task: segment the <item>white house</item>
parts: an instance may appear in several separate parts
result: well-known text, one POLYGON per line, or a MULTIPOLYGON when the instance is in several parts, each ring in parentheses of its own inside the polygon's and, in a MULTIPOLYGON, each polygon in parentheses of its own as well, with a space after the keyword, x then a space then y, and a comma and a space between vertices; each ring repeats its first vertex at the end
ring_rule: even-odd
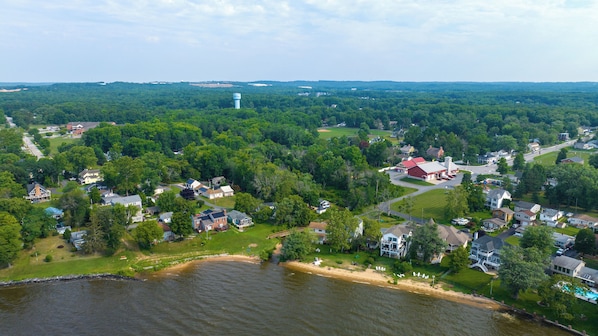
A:
POLYGON ((554 244, 557 247, 564 249, 572 247, 575 243, 575 237, 560 233, 556 232, 553 232, 553 236, 554 244))
POLYGON ((226 185, 227 186, 221 186, 220 189, 222 191, 223 195, 223 197, 230 197, 234 196, 234 191, 230 186, 226 185))
POLYGON ((533 225, 537 218, 537 214, 529 210, 523 210, 515 212, 515 218, 519 223, 522 227, 523 226, 533 225))
POLYGON ((492 210, 498 209, 502 207, 503 205, 504 200, 512 200, 511 195, 509 192, 503 189, 492 189, 487 193, 486 198, 486 206, 487 206, 492 210))
POLYGON ((202 185, 200 182, 194 179, 191 178, 186 181, 185 186, 186 189, 195 190, 196 190, 203 186, 202 185))
POLYGON ((309 230, 315 233, 315 235, 317 238, 316 242, 320 244, 324 244, 326 242, 326 238, 327 234, 326 229, 328 224, 325 222, 310 222, 308 226, 309 230))
POLYGON ((80 184, 89 184, 96 183, 102 181, 103 181, 103 177, 99 169, 85 169, 79 173, 78 178, 80 184))
POLYGON ((489 268, 499 269, 500 265, 500 251, 506 244, 503 240, 497 237, 493 237, 488 235, 483 236, 483 237, 476 239, 472 242, 469 258, 475 261, 471 267, 478 267, 487 273, 489 268))
POLYGON ((233 210, 228 213, 227 212, 228 220, 231 223, 241 231, 245 228, 253 225, 254 224, 251 217, 244 213, 236 210, 233 210))
POLYGON ((409 242, 411 235, 412 237, 413 229, 406 225, 395 225, 385 230, 381 233, 383 234, 380 243, 380 256, 386 256, 392 258, 400 258, 405 257, 408 251, 409 247, 409 242))
POLYGON ((528 210, 532 212, 538 214, 536 213, 540 212, 541 206, 538 204, 522 201, 517 201, 515 204, 514 211, 517 212, 525 210, 528 210))
POLYGON ((136 207, 136 211, 130 214, 130 219, 131 217, 132 222, 139 222, 143 221, 143 216, 142 209, 143 211, 142 201, 139 195, 132 195, 130 196, 123 196, 125 197, 118 196, 106 198, 105 202, 113 206, 116 204, 121 204, 126 207, 136 207))
POLYGON ((568 276, 579 279, 583 283, 591 287, 595 287, 596 281, 598 281, 598 271, 594 269, 586 267, 584 261, 569 257, 562 255, 564 256, 558 256, 553 259, 550 266, 550 269, 552 273, 562 274, 568 276))
POLYGON ((564 215, 563 211, 561 211, 554 209, 547 208, 543 208, 541 211, 540 216, 540 221, 544 222, 547 226, 554 227, 555 227, 557 223, 564 215))
POLYGON ((578 228, 590 228, 594 230, 595 231, 597 231, 598 227, 598 218, 593 217, 583 214, 576 214, 568 219, 569 224, 578 228))

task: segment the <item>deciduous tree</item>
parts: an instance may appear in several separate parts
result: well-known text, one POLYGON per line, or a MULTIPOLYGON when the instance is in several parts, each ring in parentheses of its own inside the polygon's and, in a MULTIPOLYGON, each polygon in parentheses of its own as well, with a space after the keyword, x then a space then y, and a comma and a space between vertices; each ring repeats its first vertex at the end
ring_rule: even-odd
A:
POLYGON ((137 242, 142 249, 149 249, 155 244, 161 240, 163 236, 163 231, 162 229, 155 220, 147 220, 138 225, 135 229, 133 234, 137 242))
POLYGON ((0 267, 9 266, 12 261, 17 257, 17 253, 21 250, 21 226, 14 216, 6 212, 0 212, 0 267))
POLYGON ((411 258, 417 258, 419 255, 423 261, 427 262, 431 261, 432 257, 437 256, 445 251, 446 242, 440 237, 437 224, 432 219, 429 222, 416 228, 413 233, 411 240, 409 251, 411 258))
POLYGON ((513 297, 517 298, 520 292, 536 287, 545 280, 547 276, 544 272, 546 264, 539 260, 539 254, 536 248, 532 248, 524 249, 518 246, 512 246, 508 245, 501 248, 501 266, 498 273, 501 280, 501 284, 510 292, 513 297))
POLYGON ((460 247, 450 253, 449 258, 449 267, 452 272, 457 273, 462 270, 466 268, 469 264, 469 254, 464 247, 460 246, 460 247))
POLYGON ((326 239, 331 248, 336 251, 343 251, 350 248, 352 240, 355 238, 355 234, 358 224, 358 219, 353 216, 351 212, 345 209, 338 210, 336 209, 330 209, 330 218, 326 230, 327 234, 326 239))
POLYGON ((596 237, 592 229, 587 228, 579 230, 576 236, 575 241, 575 250, 583 254, 593 254, 596 249, 596 237))
POLYGON ((311 236, 307 230, 300 232, 293 229, 289 236, 286 237, 283 243, 281 250, 281 260, 285 261, 288 260, 296 260, 305 258, 305 256, 313 251, 313 246, 311 236))

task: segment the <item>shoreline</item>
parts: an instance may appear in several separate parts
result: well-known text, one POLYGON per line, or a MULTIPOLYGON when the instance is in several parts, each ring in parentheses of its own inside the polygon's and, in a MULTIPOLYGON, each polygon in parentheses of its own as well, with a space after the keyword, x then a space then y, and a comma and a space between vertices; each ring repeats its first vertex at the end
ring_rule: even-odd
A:
POLYGON ((371 269, 355 271, 331 267, 323 267, 296 261, 290 261, 279 264, 282 266, 294 270, 309 274, 330 278, 338 279, 360 284, 372 285, 385 288, 405 291, 416 294, 430 296, 459 303, 471 305, 497 311, 502 310, 507 310, 508 308, 493 300, 482 296, 476 296, 450 290, 446 290, 442 288, 437 284, 433 287, 428 283, 416 281, 409 279, 399 279, 396 284, 392 283, 392 278, 386 275, 371 269))
POLYGON ((233 254, 220 254, 218 255, 209 255, 201 258, 188 261, 179 262, 162 269, 143 274, 137 274, 136 278, 145 279, 157 277, 178 276, 178 273, 185 271, 202 263, 207 262, 232 261, 237 262, 242 262, 254 264, 260 264, 260 260, 257 256, 252 256, 233 254))

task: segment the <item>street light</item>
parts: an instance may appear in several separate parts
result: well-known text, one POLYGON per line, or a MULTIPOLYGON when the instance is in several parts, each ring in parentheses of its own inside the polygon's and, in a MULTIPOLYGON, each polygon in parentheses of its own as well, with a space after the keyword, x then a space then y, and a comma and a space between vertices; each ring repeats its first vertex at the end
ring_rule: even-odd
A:
POLYGON ((432 275, 433 280, 432 285, 432 287, 434 287, 435 275, 432 275))

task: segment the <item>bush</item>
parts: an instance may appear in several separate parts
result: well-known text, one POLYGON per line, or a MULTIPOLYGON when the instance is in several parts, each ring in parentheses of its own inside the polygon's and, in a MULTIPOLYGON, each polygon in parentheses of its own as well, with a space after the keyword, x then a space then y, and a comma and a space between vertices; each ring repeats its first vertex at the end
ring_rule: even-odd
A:
POLYGON ((371 256, 367 258, 364 263, 366 265, 373 265, 375 263, 375 259, 371 256))
POLYGON ((71 231, 70 229, 66 229, 63 235, 63 238, 68 241, 71 237, 71 231))
POLYGON ((398 260, 394 262, 393 267, 393 271, 396 273, 403 273, 403 274, 412 272, 413 268, 411 264, 405 261, 400 261, 398 260))
POLYGON ((53 258, 52 255, 46 255, 46 257, 44 259, 45 262, 51 262, 53 258))
POLYGON ((205 203, 205 201, 203 200, 198 200, 197 203, 197 207, 202 207, 205 203))

